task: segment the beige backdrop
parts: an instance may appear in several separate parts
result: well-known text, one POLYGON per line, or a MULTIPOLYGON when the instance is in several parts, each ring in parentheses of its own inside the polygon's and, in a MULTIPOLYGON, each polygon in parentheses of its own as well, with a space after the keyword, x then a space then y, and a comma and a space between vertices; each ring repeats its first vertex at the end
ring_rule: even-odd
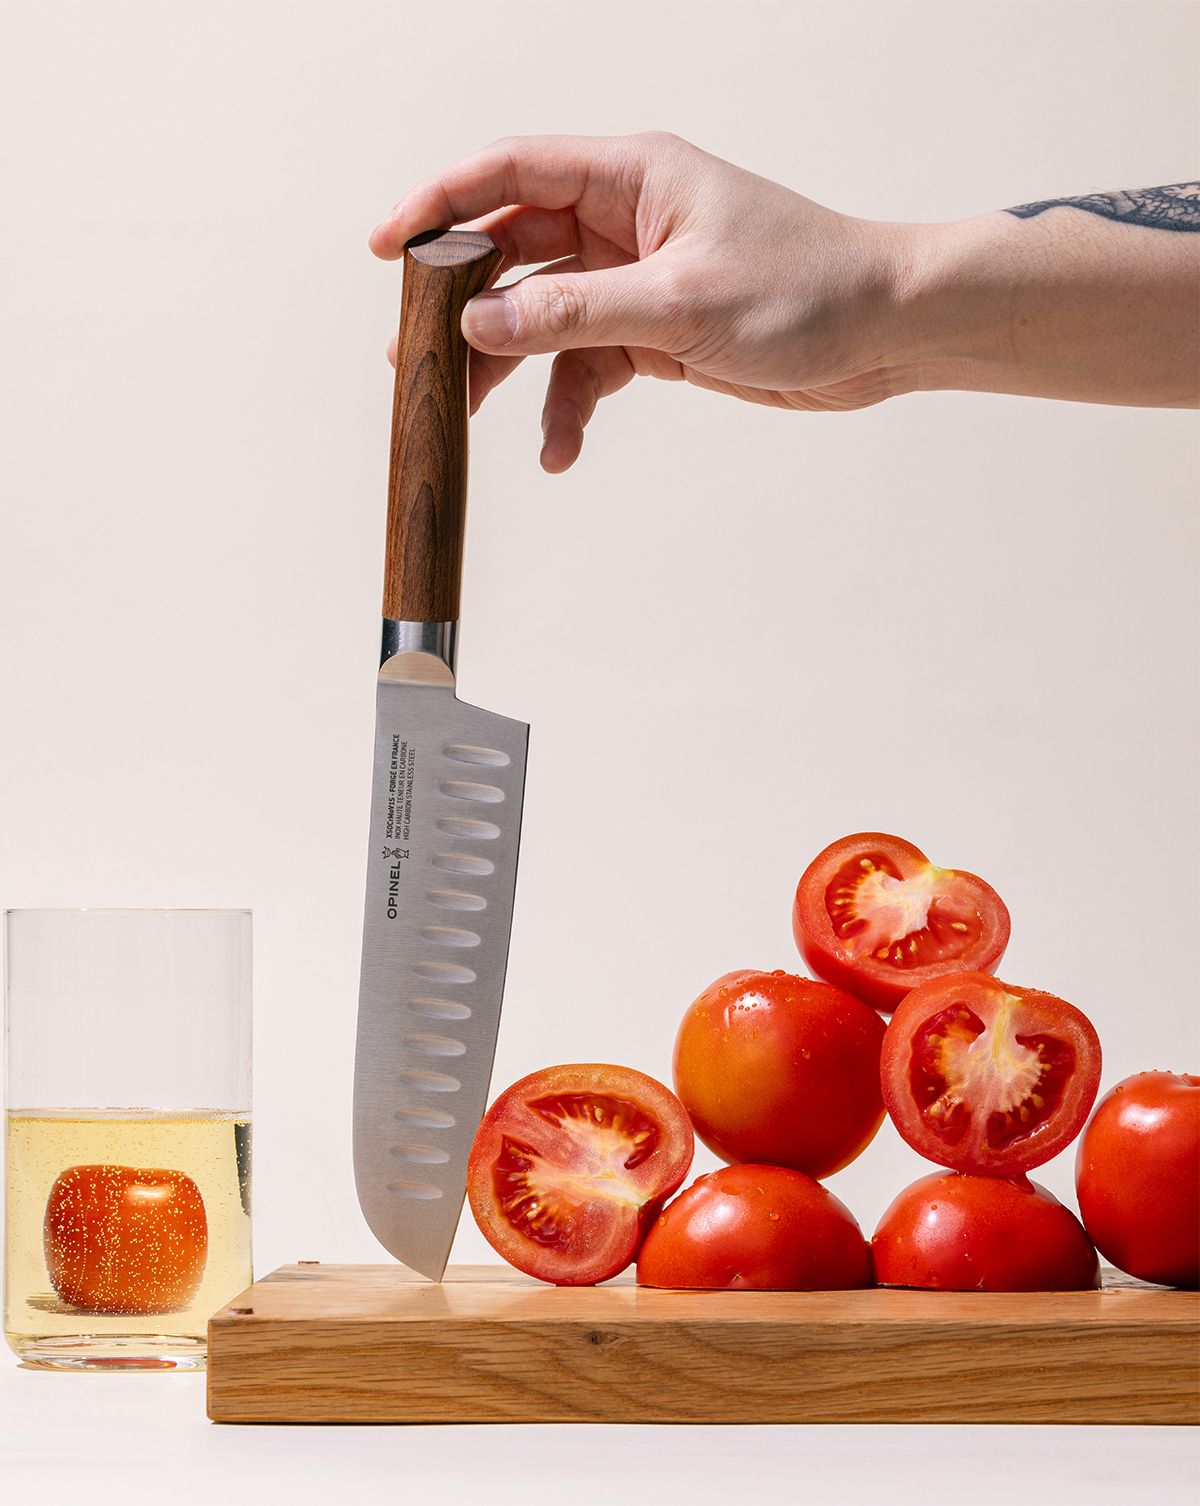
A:
MULTIPOLYGON (((253 905, 257 929, 257 1261, 376 1259, 351 1186, 349 1118, 390 396, 384 346, 397 318, 400 273, 366 253, 368 230, 415 177, 500 133, 668 128, 842 210, 878 217, 947 219, 1048 195, 1177 180, 1198 170, 1194 67, 1199 15, 1189 4, 1017 3, 266 4, 9 5, 0 68, 3 477, 0 904, 253 905)), ((646 381, 603 406, 576 471, 548 479, 536 467, 544 362, 534 361, 494 397, 477 423, 460 668, 464 696, 533 724, 521 886, 495 1087, 548 1062, 607 1058, 666 1076, 677 1017, 698 990, 728 968, 796 966, 788 915, 794 880, 821 845, 855 828, 891 829, 990 879, 1010 901, 1015 925, 1004 975, 1076 1000, 1102 1032, 1108 1084, 1139 1067, 1197 1068, 1197 419, 965 394, 916 397, 852 416, 784 415, 646 381)), ((867 1227, 921 1165, 889 1128, 833 1185, 867 1227)), ((1070 1196, 1069 1155, 1042 1178, 1070 1196)), ((485 1253, 468 1217, 456 1256, 485 1253)))

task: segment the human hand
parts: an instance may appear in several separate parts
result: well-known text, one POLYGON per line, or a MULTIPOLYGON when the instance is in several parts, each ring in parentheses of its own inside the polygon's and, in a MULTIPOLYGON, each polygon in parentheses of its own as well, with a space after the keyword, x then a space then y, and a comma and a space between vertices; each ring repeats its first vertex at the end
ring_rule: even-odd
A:
POLYGON ((555 352, 542 416, 544 469, 559 473, 575 462, 596 403, 639 375, 678 380, 761 404, 808 411, 862 408, 903 389, 902 367, 893 348, 893 308, 901 264, 897 227, 845 217, 664 132, 610 138, 551 136, 503 139, 411 189, 370 237, 371 250, 386 260, 401 257, 406 240, 425 230, 469 223, 490 233, 504 255, 501 274, 526 264, 551 263, 506 287, 480 295, 467 304, 462 329, 473 349, 470 378, 471 412, 528 355, 555 352))

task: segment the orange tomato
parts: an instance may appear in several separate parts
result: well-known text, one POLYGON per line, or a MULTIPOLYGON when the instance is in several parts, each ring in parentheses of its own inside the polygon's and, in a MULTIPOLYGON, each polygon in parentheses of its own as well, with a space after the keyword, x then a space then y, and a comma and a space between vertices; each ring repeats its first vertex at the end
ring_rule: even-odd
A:
POLYGON ((881 1017, 869 1006, 830 985, 779 971, 742 970, 724 975, 707 988, 688 1009, 678 1030, 674 1054, 674 1086, 700 1139, 724 1161, 786 1167, 818 1179, 832 1175, 855 1159, 875 1136, 885 1115, 880 1087, 880 1054, 885 1032, 881 1017))
POLYGON ((141 1315, 177 1311, 193 1300, 202 1279, 207 1255, 207 1221, 202 1196, 195 1182, 180 1171, 108 1165, 81 1165, 68 1168, 57 1177, 49 1195, 44 1220, 44 1252, 53 1289, 63 1302, 95 1314, 141 1315))

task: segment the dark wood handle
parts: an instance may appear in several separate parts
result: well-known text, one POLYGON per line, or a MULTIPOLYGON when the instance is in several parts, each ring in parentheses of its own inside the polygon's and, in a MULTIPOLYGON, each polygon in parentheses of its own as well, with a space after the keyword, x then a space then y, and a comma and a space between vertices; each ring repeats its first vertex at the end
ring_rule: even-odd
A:
POLYGON ((467 362, 469 349, 459 328, 465 302, 485 288, 498 269, 502 254, 485 232, 447 231, 418 236, 406 246, 394 393, 383 608, 386 619, 443 622, 458 619, 466 507, 468 436, 467 362))

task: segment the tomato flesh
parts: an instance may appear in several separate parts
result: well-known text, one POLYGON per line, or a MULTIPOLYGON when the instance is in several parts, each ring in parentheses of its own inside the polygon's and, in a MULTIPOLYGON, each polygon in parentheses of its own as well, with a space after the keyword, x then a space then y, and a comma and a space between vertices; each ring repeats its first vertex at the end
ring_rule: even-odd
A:
POLYGON ((917 847, 897 837, 879 833, 859 833, 834 842, 813 860, 799 881, 793 909, 793 928, 797 944, 808 965, 821 977, 888 1013, 912 987, 953 970, 992 970, 1000 961, 1009 937, 1009 914, 998 894, 980 878, 962 870, 937 868, 917 847))
POLYGON ((906 877, 884 851, 875 850, 852 857, 840 867, 825 889, 825 907, 836 935, 850 950, 903 971, 950 961, 956 963, 980 943, 983 927, 979 913, 964 902, 955 872, 940 870, 926 862, 906 877))
POLYGON ((1155 1071, 1138 1073, 1120 1082, 1100 1101, 1080 1140, 1076 1164, 1076 1186, 1083 1223, 1102 1254, 1118 1268, 1142 1280, 1189 1288, 1200 1286, 1200 1076, 1155 1071))
POLYGON ((639 1208, 644 1200, 627 1175, 652 1154, 659 1137, 656 1122, 635 1104, 603 1094, 572 1093, 529 1101, 528 1108, 559 1132, 560 1141, 551 1160, 530 1145, 504 1135, 492 1172, 494 1197, 511 1226, 546 1247, 566 1247, 572 1242, 582 1215, 593 1198, 601 1196, 639 1208))
POLYGON ((664 1209, 647 1236, 638 1258, 638 1282, 648 1286, 687 1289, 828 1290, 871 1285, 869 1250, 856 1221, 847 1208, 814 1178, 784 1167, 746 1164, 725 1167, 702 1177, 664 1209))
POLYGON ((203 1198, 194 1180, 180 1171, 99 1164, 74 1166, 62 1171, 51 1188, 44 1217, 44 1253, 52 1286, 61 1301, 86 1312, 116 1315, 142 1315, 183 1309, 198 1291, 206 1265, 208 1232, 203 1198))
POLYGON ((468 1193, 476 1221, 493 1247, 519 1270, 559 1284, 590 1284, 616 1274, 629 1264, 663 1200, 679 1186, 692 1160, 693 1136, 684 1108, 665 1086, 634 1070, 597 1063, 547 1068, 516 1083, 491 1106, 477 1133, 468 1169, 468 1193))
POLYGON ((876 1279, 883 1285, 951 1290, 1030 1291, 1094 1289, 1100 1284, 1097 1254, 1079 1220, 1044 1188, 1025 1179, 936 1172, 919 1180, 902 1191, 885 1212, 874 1235, 872 1249, 876 1279))
POLYGON ((880 1062, 884 1101, 900 1133, 922 1156, 961 1171, 1019 1174, 1049 1159, 1074 1138, 1087 1116, 1098 1087, 1101 1056, 1097 1034, 1082 1012, 1052 995, 1007 985, 984 973, 963 973, 932 981, 911 992, 889 1023, 880 1062))

